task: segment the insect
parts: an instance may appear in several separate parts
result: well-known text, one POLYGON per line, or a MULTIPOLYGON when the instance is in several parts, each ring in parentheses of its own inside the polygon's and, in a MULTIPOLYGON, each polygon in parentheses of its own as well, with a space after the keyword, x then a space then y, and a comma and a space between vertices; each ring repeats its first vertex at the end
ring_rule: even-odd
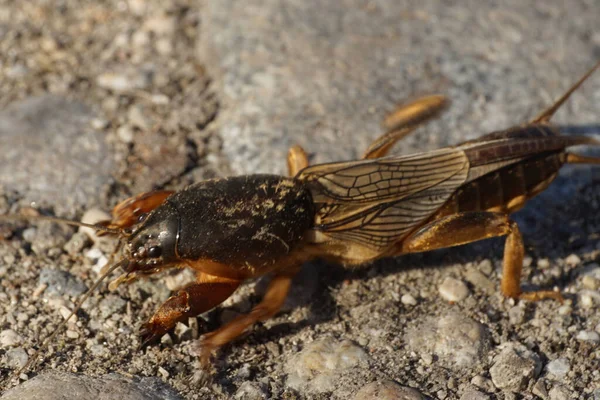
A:
MULTIPOLYGON (((361 160, 340 162, 309 166, 307 155, 300 147, 293 147, 288 154, 289 177, 272 175, 249 175, 199 182, 177 192, 159 191, 145 193, 123 201, 113 209, 111 220, 91 227, 119 235, 124 243, 124 256, 107 271, 79 301, 73 314, 107 275, 119 267, 125 272, 111 283, 111 287, 172 268, 188 267, 197 272, 196 281, 169 298, 141 328, 141 338, 147 343, 159 338, 181 321, 214 308, 230 296, 243 281, 270 273, 274 274, 263 299, 249 314, 240 316, 200 339, 200 361, 208 367, 213 351, 235 339, 255 323, 269 318, 278 312, 286 298, 292 279, 303 263, 316 258, 323 258, 351 267, 382 258, 460 245, 493 237, 506 236, 501 292, 507 297, 534 301, 549 298, 562 300, 561 293, 552 290, 524 291, 519 287, 524 249, 519 227, 508 215, 524 206, 527 201, 548 187, 564 163, 600 164, 600 159, 569 153, 567 147, 584 144, 599 145, 594 138, 582 136, 562 136, 550 122, 551 117, 578 87, 599 67, 600 63, 589 71, 557 101, 530 122, 446 148, 407 156, 386 156, 392 146, 423 123, 439 115, 448 102, 441 96, 425 97, 400 108, 386 119, 387 132, 371 144, 361 160)), ((90 226, 85 224, 48 217, 40 217, 47 220, 90 226)))

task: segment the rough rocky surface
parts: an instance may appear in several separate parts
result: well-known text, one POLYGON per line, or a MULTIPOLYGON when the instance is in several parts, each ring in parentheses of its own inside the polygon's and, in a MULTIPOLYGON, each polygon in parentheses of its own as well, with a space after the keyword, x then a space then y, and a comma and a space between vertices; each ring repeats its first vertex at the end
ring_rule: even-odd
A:
POLYGON ((157 377, 141 378, 126 378, 113 373, 96 378, 60 372, 50 371, 41 374, 4 394, 3 400, 25 400, 48 399, 75 400, 87 399, 108 400, 118 399, 123 400, 178 400, 183 399, 177 392, 170 388, 157 377))
MULTIPOLYGON (((408 1, 243 0, 195 1, 102 0, 17 2, 0 0, 0 213, 29 212, 27 205, 49 214, 80 218, 92 209, 108 210, 127 196, 158 187, 178 189, 193 181, 240 172, 284 172, 286 147, 297 142, 305 146, 314 162, 354 158, 380 133, 380 120, 398 102, 433 92, 447 95, 454 103, 442 118, 403 140, 396 152, 426 151, 525 121, 554 99, 599 58, 598 7, 595 0, 524 2, 513 0, 500 3, 469 0, 454 4, 432 0, 408 1)), ((526 243, 525 288, 558 288, 566 295, 565 304, 514 302, 499 295, 503 240, 387 260, 353 271, 319 261, 307 266, 297 278, 283 312, 253 329, 217 355, 213 380, 198 379, 195 346, 197 336, 250 309, 260 300, 267 278, 246 284, 220 307, 191 320, 153 346, 140 351, 137 329, 185 278, 170 276, 136 283, 112 293, 99 289, 45 353, 43 361, 14 388, 24 397, 30 383, 46 378, 51 370, 62 371, 78 386, 114 373, 133 377, 122 384, 133 391, 136 383, 146 378, 159 379, 186 399, 245 398, 352 399, 374 382, 395 382, 417 396, 435 399, 600 399, 599 203, 598 168, 566 166, 555 183, 515 216, 526 243), (327 376, 327 386, 316 386, 334 360, 340 342, 369 357, 327 376), (500 387, 493 365, 520 367, 527 375, 516 393, 500 387), (438 291, 448 276, 461 283, 458 297, 443 298, 438 291), (512 357, 501 356, 509 341, 526 347, 512 357), (302 385, 290 385, 293 371, 305 371, 302 385), (317 363, 318 369, 304 368, 308 353, 317 363), (528 365, 527 351, 538 356, 532 372, 528 365)), ((82 283, 89 288, 115 249, 115 241, 87 237, 72 228, 22 223, 0 224, 0 377, 3 390, 14 387, 3 380, 32 355, 32 351, 72 309, 82 283), (60 280, 40 280, 40 271, 53 271, 60 280)), ((556 116, 569 133, 599 132, 600 78, 595 75, 556 116)), ((445 294, 457 295, 455 284, 445 294)))

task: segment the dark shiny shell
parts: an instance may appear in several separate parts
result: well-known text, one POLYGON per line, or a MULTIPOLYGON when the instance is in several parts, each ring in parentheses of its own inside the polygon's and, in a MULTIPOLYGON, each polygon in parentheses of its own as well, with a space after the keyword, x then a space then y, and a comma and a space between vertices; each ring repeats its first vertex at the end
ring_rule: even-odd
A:
POLYGON ((180 259, 201 260, 205 259, 235 267, 248 267, 259 268, 275 264, 298 247, 308 229, 313 226, 314 214, 311 196, 304 188, 302 184, 292 179, 273 175, 251 175, 201 182, 190 186, 184 190, 169 197, 168 202, 177 209, 180 220, 179 235, 177 249, 180 259))

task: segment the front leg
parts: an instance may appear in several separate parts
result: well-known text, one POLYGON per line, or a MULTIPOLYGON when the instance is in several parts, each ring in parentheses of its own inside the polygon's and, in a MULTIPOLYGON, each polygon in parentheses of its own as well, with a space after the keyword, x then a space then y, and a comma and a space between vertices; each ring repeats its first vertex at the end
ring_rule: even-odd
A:
POLYGON ((115 229, 121 229, 128 228, 136 224, 140 216, 153 210, 164 202, 167 197, 174 193, 173 191, 162 190, 158 191, 146 192, 126 199, 115 206, 112 211, 112 219, 109 221, 103 221, 99 224, 115 229))
POLYGON ((293 272, 289 271, 274 276, 268 287, 267 291, 262 301, 252 309, 250 313, 236 318, 215 331, 205 334, 200 341, 200 359, 201 365, 205 368, 210 367, 210 358, 213 351, 233 340, 258 321, 263 321, 271 317, 277 313, 283 305, 289 290, 293 276, 297 269, 294 269, 293 272))
POLYGON ((227 299, 239 286, 242 281, 208 275, 198 271, 197 278, 197 282, 187 286, 163 303, 147 323, 144 324, 140 332, 142 343, 142 347, 158 339, 175 326, 177 322, 183 321, 190 317, 194 317, 215 307, 227 299))

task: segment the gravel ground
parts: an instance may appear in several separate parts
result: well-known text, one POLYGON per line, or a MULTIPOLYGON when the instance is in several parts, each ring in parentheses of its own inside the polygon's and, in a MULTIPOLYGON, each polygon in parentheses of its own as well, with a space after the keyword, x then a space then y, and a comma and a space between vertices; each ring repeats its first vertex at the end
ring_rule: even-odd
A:
MULTIPOLYGON (((75 218, 100 216, 125 197, 155 188, 181 188, 194 181, 236 173, 283 172, 286 147, 297 141, 305 146, 315 162, 355 157, 379 131, 379 120, 397 102, 423 93, 440 92, 452 97, 453 106, 442 119, 404 141, 398 151, 428 150, 524 121, 557 96, 600 57, 599 7, 594 0, 549 1, 532 6, 513 0, 500 9, 494 2, 468 2, 442 6, 436 1, 405 2, 344 0, 338 7, 323 1, 122 1, 0 1, 0 214, 37 209, 49 214, 75 218)), ((208 384, 199 379, 193 339, 250 309, 261 297, 268 279, 246 283, 222 306, 180 325, 159 344, 140 351, 137 329, 171 293, 191 278, 185 271, 121 287, 114 294, 101 288, 50 347, 40 365, 6 387, 5 399, 94 397, 103 393, 111 398, 364 399, 600 399, 600 218, 599 170, 588 167, 566 167, 554 184, 515 217, 524 232, 527 252, 524 275, 527 287, 559 288, 567 302, 514 302, 499 295, 503 240, 381 261, 353 272, 321 261, 303 267, 282 312, 223 349, 215 361, 216 374, 208 384)), ((16 223, 0 227, 0 379, 4 379, 30 356, 33 348, 57 326, 113 254, 116 242, 60 225, 16 223)), ((571 132, 598 133, 600 85, 596 75, 556 117, 571 132)))

